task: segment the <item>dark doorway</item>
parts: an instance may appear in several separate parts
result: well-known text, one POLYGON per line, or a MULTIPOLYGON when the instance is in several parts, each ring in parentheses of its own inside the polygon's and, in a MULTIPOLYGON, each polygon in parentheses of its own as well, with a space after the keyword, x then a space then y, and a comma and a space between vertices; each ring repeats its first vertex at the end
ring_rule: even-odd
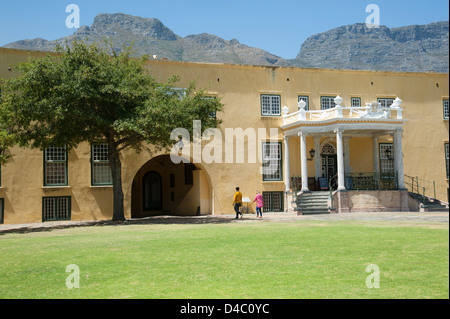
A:
POLYGON ((337 155, 322 155, 322 171, 323 177, 327 177, 329 180, 337 174, 337 155))
POLYGON ((156 172, 150 170, 143 178, 143 211, 153 211, 162 210, 163 205, 162 204, 162 179, 160 175, 156 172))
MULTIPOLYGON (((322 148, 321 154, 322 166, 322 177, 325 177, 327 180, 329 185, 331 179, 334 177, 336 178, 337 170, 337 157, 336 153, 335 148, 332 144, 328 143, 326 143, 322 148)), ((334 184, 334 179, 330 184, 334 184)))

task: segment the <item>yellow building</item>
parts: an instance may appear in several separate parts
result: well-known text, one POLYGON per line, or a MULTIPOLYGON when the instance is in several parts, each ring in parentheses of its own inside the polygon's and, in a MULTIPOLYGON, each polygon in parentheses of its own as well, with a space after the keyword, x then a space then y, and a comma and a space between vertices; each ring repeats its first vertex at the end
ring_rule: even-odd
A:
MULTIPOLYGON (((261 191, 264 197, 264 211, 297 211, 304 214, 315 210, 300 202, 334 186, 333 198, 327 200, 327 211, 340 212, 398 210, 418 210, 420 204, 408 195, 408 190, 447 202, 449 183, 449 74, 339 70, 196 63, 150 60, 146 66, 157 80, 164 81, 176 74, 180 76, 179 88, 188 87, 190 81, 195 81, 198 87, 206 89, 209 96, 221 98, 225 110, 215 115, 224 121, 220 128, 202 136, 201 145, 189 145, 186 137, 180 150, 175 138, 173 151, 135 154, 132 150, 122 153, 122 175, 126 219, 156 215, 187 215, 234 214, 232 203, 235 187, 239 186, 243 196, 253 201, 256 190, 261 191)), ((64 148, 49 148, 44 152, 16 147, 7 150, 11 158, 1 167, 0 196, 0 222, 7 224, 39 222, 53 220, 102 220, 112 218, 112 188, 105 146, 94 142, 84 143, 67 153, 64 148)), ((45 53, 0 48, 0 79, 17 76, 13 66, 31 56, 44 56, 45 53)), ((248 204, 250 211, 255 211, 255 205, 248 204)))

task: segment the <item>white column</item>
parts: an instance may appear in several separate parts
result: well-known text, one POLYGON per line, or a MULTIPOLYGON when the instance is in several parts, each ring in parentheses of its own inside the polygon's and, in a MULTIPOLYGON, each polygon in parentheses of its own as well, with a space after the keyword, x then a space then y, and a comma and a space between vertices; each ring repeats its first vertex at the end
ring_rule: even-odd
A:
POLYGON ((379 150, 378 141, 378 137, 373 137, 373 153, 374 171, 375 173, 379 173, 380 172, 379 161, 379 150))
POLYGON ((345 171, 346 173, 350 173, 350 150, 349 145, 350 137, 345 137, 343 138, 344 150, 344 165, 345 171))
POLYGON ((404 178, 403 162, 402 141, 402 134, 403 130, 402 129, 398 129, 398 130, 394 132, 394 164, 395 170, 398 174, 398 185, 399 189, 405 189, 404 178))
POLYGON ((314 137, 314 141, 315 157, 315 177, 317 182, 319 177, 320 178, 322 173, 321 160, 320 151, 321 153, 320 146, 320 137, 314 137))
POLYGON ((299 133, 300 139, 300 147, 301 167, 301 171, 302 177, 301 175, 302 181, 302 192, 309 192, 308 183, 307 163, 306 142, 306 134, 302 132, 299 133))
POLYGON ((285 173, 284 171, 285 183, 285 191, 288 192, 290 191, 290 166, 289 147, 289 141, 290 137, 289 136, 285 136, 284 139, 284 146, 285 150, 284 159, 284 167, 285 173))
POLYGON ((336 135, 337 153, 338 178, 338 190, 346 190, 345 185, 345 174, 344 165, 343 148, 342 129, 336 129, 335 131, 336 135))

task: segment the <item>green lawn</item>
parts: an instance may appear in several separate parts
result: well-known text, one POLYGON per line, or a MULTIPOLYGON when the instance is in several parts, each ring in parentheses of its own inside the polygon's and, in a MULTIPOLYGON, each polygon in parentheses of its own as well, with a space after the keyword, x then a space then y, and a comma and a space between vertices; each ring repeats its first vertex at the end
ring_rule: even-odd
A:
POLYGON ((165 298, 169 299, 250 298, 296 299, 311 298, 449 298, 449 238, 448 225, 431 225, 397 224, 385 222, 370 223, 337 221, 253 222, 241 222, 234 223, 182 225, 178 224, 153 224, 85 227, 37 233, 0 235, 0 298, 165 298), (80 288, 67 289, 66 284, 66 265, 76 264, 80 271, 80 288), (366 266, 376 264, 380 271, 380 287, 369 289, 366 285, 366 266))

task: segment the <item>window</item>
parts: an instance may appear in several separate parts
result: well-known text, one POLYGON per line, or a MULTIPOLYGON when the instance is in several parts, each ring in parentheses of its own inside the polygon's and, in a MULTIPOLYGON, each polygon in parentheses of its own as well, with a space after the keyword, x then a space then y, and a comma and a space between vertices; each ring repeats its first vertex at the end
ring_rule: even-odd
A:
POLYGON ((95 186, 108 185, 112 185, 112 177, 110 165, 108 156, 109 152, 107 144, 91 144, 91 171, 92 185, 95 186))
MULTIPOLYGON (((216 111, 213 111, 209 114, 210 118, 216 119, 217 117, 216 111)), ((207 96, 202 98, 204 100, 214 100, 217 98, 213 96, 207 96)))
POLYGON ((0 224, 3 224, 4 222, 4 199, 2 198, 0 198, 0 224))
POLYGON ((446 178, 449 179, 449 170, 450 166, 449 161, 449 143, 445 143, 445 152, 446 168, 446 178))
POLYGON ((321 110, 324 110, 334 108, 336 106, 334 100, 337 97, 328 97, 324 96, 322 97, 321 98, 321 110))
POLYGON ((386 108, 391 106, 393 104, 394 100, 393 98, 378 98, 377 100, 381 105, 381 107, 386 107, 386 108))
POLYGON ((170 181, 169 181, 171 189, 172 188, 176 187, 175 186, 175 176, 174 174, 170 174, 169 177, 170 181))
POLYGON ((281 114, 281 96, 279 95, 261 95, 261 114, 264 116, 280 116, 281 114))
POLYGON ((379 145, 380 167, 380 173, 390 173, 394 172, 394 153, 393 144, 391 143, 384 143, 379 145))
POLYGON ((444 119, 449 119, 449 99, 444 99, 443 102, 443 113, 444 119))
POLYGON ((188 163, 184 165, 185 177, 185 185, 193 185, 193 171, 195 170, 196 166, 190 163, 188 163))
POLYGON ((42 220, 44 221, 71 220, 71 197, 43 197, 43 201, 42 208, 43 206, 42 216, 42 220))
POLYGON ((262 146, 263 146, 262 150, 263 152, 262 156, 263 162, 262 166, 263 174, 263 181, 282 181, 282 149, 281 143, 277 142, 264 142, 262 146))
POLYGON ((177 96, 180 100, 186 97, 186 93, 187 89, 185 88, 174 87, 167 90, 166 93, 171 96, 177 96))
POLYGON ((351 107, 361 107, 361 98, 359 97, 352 97, 351 100, 351 107))
POLYGON ((68 184, 67 173, 67 152, 66 147, 49 147, 44 150, 44 186, 64 186, 68 184))
POLYGON ((310 110, 309 109, 309 97, 307 96, 298 96, 298 102, 300 102, 302 100, 306 103, 305 108, 306 111, 310 110))
POLYGON ((262 193, 263 197, 263 208, 264 212, 281 212, 284 210, 283 205, 283 192, 264 192, 262 193))

